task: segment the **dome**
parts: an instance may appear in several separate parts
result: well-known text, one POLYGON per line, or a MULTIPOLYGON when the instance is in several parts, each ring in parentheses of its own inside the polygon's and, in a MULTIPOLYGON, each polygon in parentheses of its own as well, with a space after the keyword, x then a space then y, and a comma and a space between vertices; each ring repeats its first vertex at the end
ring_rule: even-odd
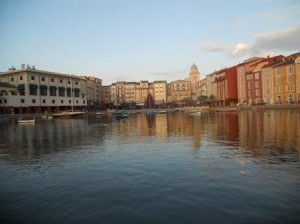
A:
POLYGON ((191 67, 191 71, 198 71, 198 68, 194 62, 193 65, 191 67))

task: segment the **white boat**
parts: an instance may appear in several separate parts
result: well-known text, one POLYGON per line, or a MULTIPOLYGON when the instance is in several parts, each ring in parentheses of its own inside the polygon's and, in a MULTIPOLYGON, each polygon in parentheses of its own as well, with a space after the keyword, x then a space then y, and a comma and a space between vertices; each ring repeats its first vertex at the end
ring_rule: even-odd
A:
POLYGON ((19 118, 18 123, 23 124, 28 124, 26 123, 34 124, 35 122, 35 118, 33 119, 20 119, 19 118))
POLYGON ((77 112, 68 111, 64 112, 53 114, 53 117, 56 118, 61 118, 76 117, 80 117, 84 115, 86 113, 84 112, 77 112))
POLYGON ((164 114, 168 112, 164 110, 163 110, 158 110, 157 113, 160 114, 164 114))
POLYGON ((100 112, 96 112, 96 115, 104 115, 104 113, 100 112))

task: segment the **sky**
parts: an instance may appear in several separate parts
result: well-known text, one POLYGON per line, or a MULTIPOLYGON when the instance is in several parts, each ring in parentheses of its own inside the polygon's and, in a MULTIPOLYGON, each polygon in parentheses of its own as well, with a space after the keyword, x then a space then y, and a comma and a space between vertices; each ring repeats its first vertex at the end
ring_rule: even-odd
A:
POLYGON ((68 74, 94 76, 102 79, 105 86, 117 81, 131 81, 138 82, 142 80, 154 81, 163 80, 170 82, 187 77, 193 64, 198 65, 201 80, 208 74, 220 69, 238 64, 251 57, 282 54, 286 56, 300 51, 300 0, 212 0, 208 1, 200 0, 0 0, 0 71, 7 71, 9 67, 14 66, 19 69, 22 64, 34 65, 37 69, 68 74))

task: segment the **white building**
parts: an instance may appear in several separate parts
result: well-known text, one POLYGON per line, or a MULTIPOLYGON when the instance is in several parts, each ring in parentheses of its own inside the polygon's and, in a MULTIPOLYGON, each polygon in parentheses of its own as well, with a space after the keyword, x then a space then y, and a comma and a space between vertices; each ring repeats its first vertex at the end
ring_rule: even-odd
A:
POLYGON ((16 91, 1 91, 0 111, 3 113, 35 113, 54 112, 68 110, 85 110, 87 105, 86 93, 83 91, 86 81, 82 78, 78 76, 64 74, 45 71, 35 69, 34 67, 22 65, 21 69, 10 68, 7 72, 0 73, 0 82, 7 83, 16 87, 16 91))

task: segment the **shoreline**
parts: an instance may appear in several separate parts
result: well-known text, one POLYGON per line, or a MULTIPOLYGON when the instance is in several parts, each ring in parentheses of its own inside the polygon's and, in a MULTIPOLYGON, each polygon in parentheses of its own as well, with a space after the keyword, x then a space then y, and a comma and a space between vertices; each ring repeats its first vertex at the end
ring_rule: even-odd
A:
MULTIPOLYGON (((244 110, 254 110, 252 109, 261 110, 265 110, 276 109, 274 110, 283 109, 299 109, 300 111, 300 104, 282 104, 278 105, 256 105, 250 106, 222 107, 195 107, 173 108, 168 108, 154 109, 157 111, 166 111, 170 112, 179 111, 189 112, 191 110, 204 111, 231 110, 229 109, 244 110)), ((0 118, 8 117, 11 118, 28 117, 26 118, 33 117, 41 117, 46 114, 42 113, 33 113, 31 114, 0 114, 0 118)), ((101 112, 105 115, 112 114, 113 110, 110 110, 106 111, 90 111, 86 112, 86 115, 96 115, 97 112, 101 112)), ((132 113, 141 113, 146 111, 148 109, 140 109, 138 110, 126 110, 127 112, 132 113)), ((54 113, 48 113, 45 115, 49 116, 53 116, 54 113)))

